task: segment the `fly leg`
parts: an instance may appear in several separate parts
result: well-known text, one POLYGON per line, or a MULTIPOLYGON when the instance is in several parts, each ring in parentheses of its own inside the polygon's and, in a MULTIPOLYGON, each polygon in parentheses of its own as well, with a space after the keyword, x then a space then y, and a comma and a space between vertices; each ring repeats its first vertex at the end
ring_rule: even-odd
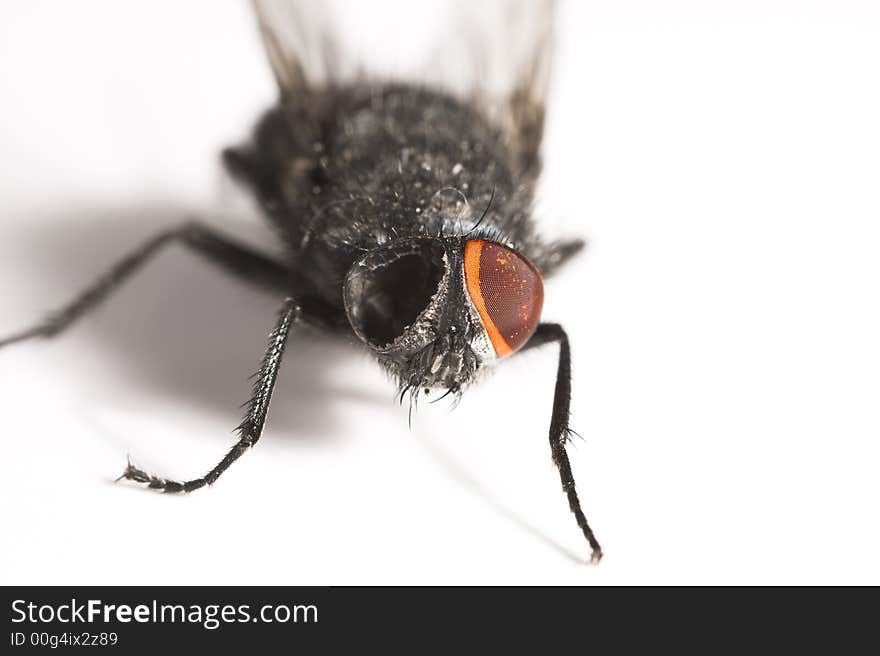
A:
POLYGON ((541 323, 525 348, 532 348, 551 342, 557 342, 559 346, 559 360, 549 434, 549 439, 553 461, 559 472, 563 489, 567 496, 570 508, 592 550, 591 561, 594 565, 602 559, 602 550, 583 512, 577 493, 569 459, 565 447, 570 437, 569 416, 571 393, 571 366, 570 349, 567 334, 559 324, 541 323))
POLYGON ((230 273, 260 286, 284 291, 288 283, 288 269, 282 265, 246 246, 241 245, 218 233, 213 229, 195 222, 189 222, 176 228, 160 233, 117 262, 114 266, 71 302, 51 314, 41 322, 22 331, 0 339, 0 347, 34 338, 49 338, 61 333, 78 319, 96 307, 166 245, 176 242, 230 273))
POLYGON ((148 474, 130 462, 120 478, 147 484, 149 488, 171 493, 189 492, 214 483, 225 470, 259 440, 264 427, 270 402, 290 329, 302 320, 304 314, 296 300, 288 298, 283 305, 276 323, 269 337, 267 349, 256 375, 252 396, 245 405, 247 409, 243 420, 236 429, 239 437, 237 442, 219 463, 204 476, 183 482, 174 481, 148 474))

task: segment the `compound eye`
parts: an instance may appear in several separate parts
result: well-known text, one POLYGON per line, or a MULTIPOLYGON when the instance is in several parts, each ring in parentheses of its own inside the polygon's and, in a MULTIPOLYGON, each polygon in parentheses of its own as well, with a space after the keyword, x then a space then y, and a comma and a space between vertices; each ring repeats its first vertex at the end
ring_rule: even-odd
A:
POLYGON ((543 303, 543 283, 539 272, 526 258, 514 251, 497 243, 483 240, 471 240, 465 243, 464 267, 467 291, 482 320, 485 329, 497 355, 501 357, 511 354, 525 344, 538 326, 543 303))

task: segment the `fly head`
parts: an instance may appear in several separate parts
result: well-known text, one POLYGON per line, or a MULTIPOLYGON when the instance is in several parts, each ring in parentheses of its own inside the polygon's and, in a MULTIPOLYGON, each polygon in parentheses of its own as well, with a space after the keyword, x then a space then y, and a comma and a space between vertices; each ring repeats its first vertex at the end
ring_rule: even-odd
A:
POLYGON ((538 325, 543 299, 543 285, 539 272, 525 257, 509 247, 492 241, 455 237, 421 237, 400 239, 370 250, 355 262, 345 278, 343 294, 348 319, 355 334, 371 348, 383 366, 397 379, 401 391, 440 388, 458 393, 474 379, 480 370, 523 346, 538 325))

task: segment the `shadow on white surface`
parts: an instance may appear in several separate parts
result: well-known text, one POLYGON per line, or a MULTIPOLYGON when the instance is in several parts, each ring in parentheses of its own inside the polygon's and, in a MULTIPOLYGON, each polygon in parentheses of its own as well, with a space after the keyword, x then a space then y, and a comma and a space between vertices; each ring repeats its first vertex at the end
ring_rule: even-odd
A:
MULTIPOLYGON (((249 397, 249 375, 257 369, 281 296, 241 283, 180 246, 170 245, 105 300, 99 308, 79 320, 67 331, 44 345, 75 337, 94 353, 95 370, 83 373, 84 380, 101 375, 96 370, 114 367, 115 386, 131 386, 133 392, 227 415, 249 397)), ((20 247, 13 272, 39 285, 31 300, 49 312, 70 301, 119 259, 152 235, 190 216, 174 210, 146 208, 126 210, 57 210, 63 220, 38 220, 12 237, 20 247)), ((361 356, 362 349, 344 339, 325 337, 306 327, 291 338, 283 369, 284 393, 272 406, 271 421, 277 432, 298 440, 325 439, 338 434, 335 418, 339 402, 389 403, 387 390, 366 390, 362 385, 333 382, 332 373, 339 364, 361 356)), ((8 307, 3 322, 3 331, 15 330, 42 316, 12 318, 8 307)), ((218 227, 233 236, 235 224, 218 227)), ((261 225, 253 232, 267 232, 261 225)))
MULTIPOLYGON (((582 554, 576 553, 546 534, 503 502, 482 482, 463 466, 451 455, 433 441, 426 439, 415 440, 424 450, 433 462, 439 466, 451 480, 460 485, 485 503, 492 511, 505 518, 531 537, 552 548, 559 554, 578 565, 589 565, 589 559, 582 554)), ((588 550, 585 542, 584 550, 586 554, 588 550)))
MULTIPOLYGON (((155 423, 175 440, 186 437, 190 419, 177 423, 175 406, 200 416, 210 414, 231 428, 212 435, 218 460, 224 454, 251 383, 246 379, 257 367, 281 297, 235 280, 180 246, 172 245, 156 256, 93 311, 57 338, 39 344, 40 357, 52 361, 53 351, 60 354, 59 375, 82 388, 81 395, 100 400, 101 412, 87 407, 79 414, 88 430, 117 453, 120 472, 126 455, 159 475, 174 475, 177 467, 191 468, 176 449, 168 451, 167 440, 149 442, 120 430, 118 421, 107 421, 106 411, 118 406, 129 408, 168 408, 167 416, 146 417, 147 429, 155 423), (87 352, 88 371, 72 368, 61 346, 87 352)), ((66 303, 131 250, 162 229, 189 218, 204 219, 225 233, 271 251, 271 235, 265 226, 237 221, 219 221, 167 207, 63 210, 39 213, 39 220, 19 224, 8 238, 17 245, 14 261, 6 264, 8 271, 33 290, 25 307, 5 308, 2 331, 17 330, 66 303)), ((359 345, 346 339, 323 336, 309 329, 291 338, 269 419, 270 438, 310 449, 335 449, 344 441, 365 439, 341 419, 354 403, 392 410, 393 385, 377 386, 347 376, 352 360, 368 357, 359 345)), ((499 496, 440 446, 414 436, 414 442, 445 477, 522 532, 576 564, 586 564, 586 557, 562 545, 500 500, 499 496)), ((116 495, 120 487, 145 495, 140 486, 115 482, 115 469, 101 474, 104 489, 116 495)))

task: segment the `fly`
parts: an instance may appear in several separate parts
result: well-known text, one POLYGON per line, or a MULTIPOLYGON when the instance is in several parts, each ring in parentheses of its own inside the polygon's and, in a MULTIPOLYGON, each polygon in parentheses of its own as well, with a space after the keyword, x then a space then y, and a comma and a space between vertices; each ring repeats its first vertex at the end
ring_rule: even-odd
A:
MULTIPOLYGON (((162 248, 176 242, 232 274, 284 297, 232 448, 205 476, 177 482, 147 473, 130 462, 121 477, 169 493, 190 492, 209 485, 260 439, 288 337, 305 323, 339 335, 356 335, 397 382, 400 399, 437 389, 458 397, 487 369, 520 352, 551 343, 558 346, 558 365, 549 431, 551 453, 571 509, 591 549, 593 563, 600 561, 602 551, 581 509, 567 453, 571 376, 569 340, 561 324, 542 322, 543 280, 583 247, 582 240, 545 241, 536 231, 531 209, 541 166, 540 155, 551 44, 552 2, 527 1, 502 3, 510 40, 504 57, 514 60, 513 49, 524 51, 507 94, 455 93, 441 86, 390 81, 363 73, 345 76, 325 25, 313 27, 322 5, 301 0, 257 0, 254 4, 265 49, 280 91, 278 103, 264 115, 246 144, 223 152, 226 169, 254 195, 286 250, 280 261, 240 244, 197 222, 162 232, 126 256, 73 301, 29 329, 0 340, 0 347, 29 339, 54 337, 97 306, 162 248), (529 30, 527 38, 513 29, 513 21, 529 30)), ((475 50, 470 65, 479 69, 480 59, 475 50)))

